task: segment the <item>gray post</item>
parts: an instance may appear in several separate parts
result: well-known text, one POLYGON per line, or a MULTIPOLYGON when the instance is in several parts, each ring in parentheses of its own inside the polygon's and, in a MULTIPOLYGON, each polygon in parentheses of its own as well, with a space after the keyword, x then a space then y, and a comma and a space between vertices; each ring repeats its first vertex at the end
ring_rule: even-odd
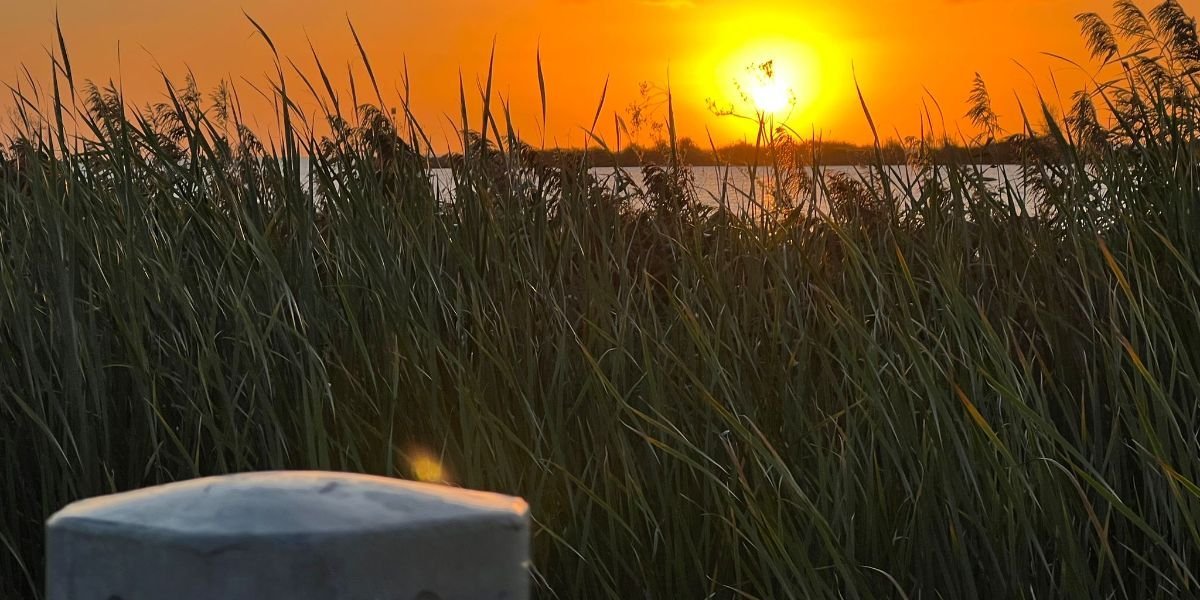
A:
POLYGON ((47 524, 47 600, 392 600, 527 599, 529 592, 529 517, 526 502, 507 496, 369 476, 315 472, 272 472, 199 479, 76 502, 51 517, 47 524))

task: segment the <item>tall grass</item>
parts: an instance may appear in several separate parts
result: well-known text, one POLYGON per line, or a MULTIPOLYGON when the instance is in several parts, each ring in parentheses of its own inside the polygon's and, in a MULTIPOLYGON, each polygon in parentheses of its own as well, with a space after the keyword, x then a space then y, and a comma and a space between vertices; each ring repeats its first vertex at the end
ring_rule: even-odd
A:
MULTIPOLYGON (((787 201, 751 216, 699 204, 682 165, 649 167, 646 187, 598 183, 582 163, 555 162, 523 145, 509 126, 508 107, 484 90, 484 114, 462 114, 462 156, 453 162, 454 202, 431 188, 429 143, 403 103, 347 106, 320 65, 299 91, 276 80, 279 136, 263 141, 242 124, 235 93, 226 87, 210 101, 188 84, 159 106, 133 111, 116 90, 75 85, 64 47, 46 95, 18 94, 23 126, 0 161, 0 584, 6 597, 38 595, 44 517, 73 499, 202 475, 271 468, 342 469, 410 478, 432 453, 453 483, 525 496, 533 507, 538 598, 1186 598, 1200 595, 1200 305, 1198 299, 1200 52, 1193 21, 1172 1, 1145 12, 1121 0, 1114 25, 1090 14, 1079 17, 1096 58, 1116 76, 1079 95, 1063 119, 1038 102, 1022 133, 1035 200, 969 164, 931 164, 915 152, 918 187, 899 185, 882 163, 863 181, 823 175, 785 136, 769 136, 766 151, 787 175, 773 184, 787 201), (299 92, 326 105, 330 133, 318 136, 293 106, 299 92)), ((992 124, 985 88, 971 116, 992 124)))

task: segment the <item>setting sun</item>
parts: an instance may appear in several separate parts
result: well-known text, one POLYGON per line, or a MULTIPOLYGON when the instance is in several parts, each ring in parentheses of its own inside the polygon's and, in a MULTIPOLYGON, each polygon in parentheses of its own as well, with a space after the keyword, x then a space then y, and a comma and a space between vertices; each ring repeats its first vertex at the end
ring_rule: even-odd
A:
POLYGON ((776 72, 773 60, 758 65, 752 69, 756 73, 747 91, 758 112, 772 115, 776 115, 786 112, 794 102, 794 94, 789 87, 788 83, 776 72))
POLYGON ((775 34, 748 36, 737 32, 723 39, 701 57, 697 57, 697 87, 705 89, 711 105, 720 112, 744 116, 750 119, 729 119, 721 121, 728 135, 753 135, 756 128, 755 117, 768 117, 778 124, 808 129, 810 123, 825 118, 834 91, 827 86, 825 73, 831 60, 837 60, 840 51, 834 43, 815 34, 806 34, 790 38, 775 34))

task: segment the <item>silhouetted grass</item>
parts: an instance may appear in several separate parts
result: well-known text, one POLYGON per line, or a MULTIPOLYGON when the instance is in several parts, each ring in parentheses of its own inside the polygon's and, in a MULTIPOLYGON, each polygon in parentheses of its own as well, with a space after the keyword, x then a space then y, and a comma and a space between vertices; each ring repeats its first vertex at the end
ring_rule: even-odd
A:
MULTIPOLYGON (((113 89, 77 88, 62 50, 49 103, 27 97, 23 126, 0 162, 0 586, 8 595, 34 595, 40 586, 43 518, 73 499, 196 476, 268 468, 319 468, 408 476, 433 453, 456 484, 523 495, 533 506, 539 598, 1185 598, 1199 595, 1200 535, 1200 305, 1198 301, 1200 54, 1194 23, 1171 1, 1146 14, 1121 1, 1115 30, 1098 17, 1081 16, 1090 45, 1117 76, 1080 95, 1062 120, 1038 103, 1023 134, 1036 211, 1010 182, 986 182, 979 166, 933 163, 914 145, 918 192, 896 183, 882 163, 865 182, 819 174, 786 136, 770 137, 767 150, 782 170, 773 185, 785 198, 772 210, 745 214, 698 204, 683 166, 650 167, 645 188, 597 182, 583 163, 545 160, 515 139, 503 104, 484 97, 485 115, 463 114, 463 153, 454 165, 455 202, 436 195, 429 182, 430 146, 405 108, 336 107, 320 67, 306 90, 327 105, 333 133, 314 137, 289 104, 295 90, 276 87, 281 135, 265 144, 244 127, 229 89, 208 102, 187 85, 163 105, 133 112, 113 89)), ((995 127, 982 84, 971 117, 995 127)))

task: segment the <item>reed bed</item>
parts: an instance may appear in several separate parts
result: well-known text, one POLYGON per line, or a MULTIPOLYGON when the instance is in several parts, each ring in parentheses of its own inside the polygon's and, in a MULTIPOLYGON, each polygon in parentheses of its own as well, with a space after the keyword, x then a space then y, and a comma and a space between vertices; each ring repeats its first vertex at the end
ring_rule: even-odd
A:
MULTIPOLYGON (((1200 87, 1195 22, 1172 0, 1145 12, 1122 0, 1111 23, 1093 14, 1079 17, 1096 60, 1111 74, 1060 111, 1029 101, 1023 170, 1037 192, 1032 199, 972 164, 934 164, 916 143, 912 160, 922 186, 896 186, 881 163, 863 180, 824 175, 816 155, 783 132, 763 136, 778 205, 751 214, 699 202, 681 159, 646 167, 646 186, 597 181, 584 162, 553 159, 522 144, 486 85, 483 114, 462 114, 462 153, 441 164, 402 101, 339 99, 319 62, 300 90, 276 80, 279 134, 262 140, 245 126, 229 87, 208 99, 193 86, 169 87, 169 102, 135 111, 114 89, 75 84, 64 46, 47 94, 17 93, 21 125, 0 159, 0 584, 6 597, 39 595, 44 517, 77 498, 199 476, 260 469, 334 469, 430 479, 524 496, 533 508, 536 589, 540 598, 1185 598, 1200 596, 1200 247, 1200 87), (327 107, 327 133, 303 121, 292 101, 304 94, 327 107), (431 189, 429 168, 453 168, 453 202, 431 189)), ((986 130, 996 125, 981 81, 971 116, 986 130)))

